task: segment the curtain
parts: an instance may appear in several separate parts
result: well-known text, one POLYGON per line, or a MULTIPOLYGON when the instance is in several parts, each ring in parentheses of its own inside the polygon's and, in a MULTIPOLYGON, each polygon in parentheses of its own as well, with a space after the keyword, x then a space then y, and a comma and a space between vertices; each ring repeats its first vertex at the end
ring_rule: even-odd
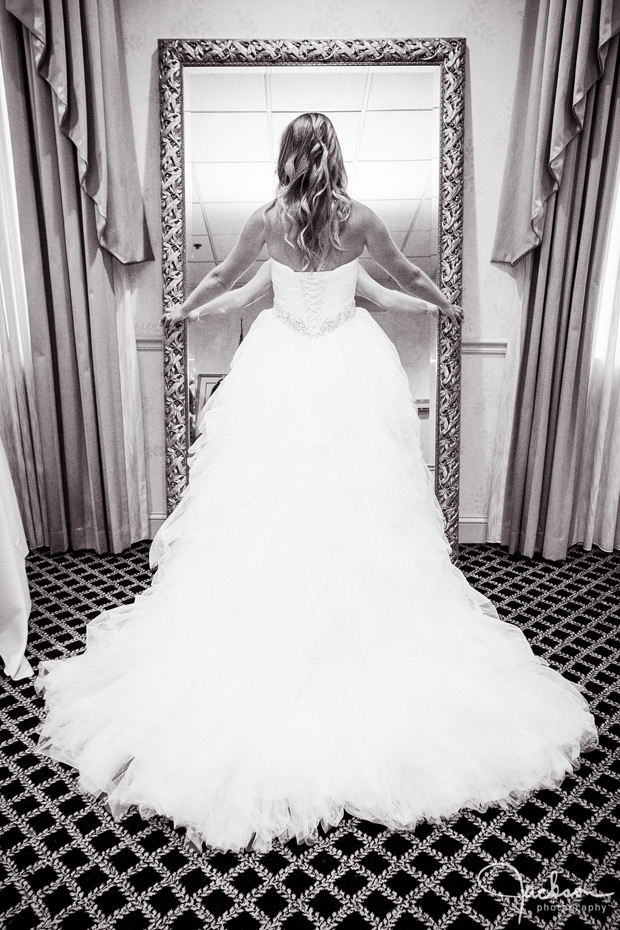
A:
POLYGON ((45 542, 44 522, 45 502, 40 496, 45 491, 41 477, 42 456, 34 384, 26 294, 14 173, 2 62, 0 54, 0 327, 0 440, 3 439, 7 458, 11 463, 13 483, 17 489, 27 527, 27 536, 33 546, 42 546, 45 542))
POLYGON ((26 499, 33 493, 32 509, 40 517, 36 477, 32 474, 33 454, 33 437, 28 428, 21 434, 18 426, 37 425, 36 409, 33 405, 33 386, 26 315, 26 300, 19 234, 13 165, 8 132, 8 117, 0 56, 0 394, 2 401, 0 408, 0 655, 6 674, 15 679, 32 676, 32 669, 25 657, 29 617, 31 606, 25 567, 25 557, 28 551, 21 517, 2 438, 5 433, 16 451, 24 445, 30 451, 27 464, 16 453, 13 458, 20 466, 16 472, 22 494, 26 499))
POLYGON ((31 603, 25 567, 25 560, 28 550, 14 489, 4 448, 0 436, 0 563, 2 570, 0 577, 0 657, 6 674, 16 680, 33 676, 33 670, 25 656, 31 603))
POLYGON ((620 159, 616 165, 615 190, 610 228, 607 241, 603 280, 598 307, 587 400, 585 438, 577 483, 577 508, 574 516, 572 530, 574 537, 590 550, 594 544, 607 552, 620 547, 620 159))
POLYGON ((505 486, 511 435, 515 417, 517 383, 519 364, 523 343, 523 305, 527 302, 531 273, 531 252, 514 267, 508 266, 509 272, 514 276, 516 287, 509 314, 509 328, 505 361, 505 375, 499 404, 497 425, 491 467, 488 503, 487 534, 487 542, 500 542, 505 495, 505 486))
MULTIPOLYGON (((620 28, 620 5, 607 0, 530 0, 526 3, 516 98, 492 260, 516 265, 531 255, 523 303, 520 350, 516 366, 513 425, 504 443, 506 467, 503 491, 492 494, 491 505, 501 503, 501 544, 531 557, 536 551, 550 559, 565 559, 570 544, 579 456, 582 445, 592 336, 610 207, 609 167, 618 155, 618 32, 620 28)), ((502 485, 501 466, 495 479, 502 485)))
MULTIPOLYGON (((144 451, 131 293, 124 265, 152 259, 137 170, 116 1, 82 4, 66 0, 8 0, 0 15, 0 34, 17 187, 21 244, 25 271, 34 388, 40 439, 37 461, 42 515, 39 536, 30 535, 28 514, 24 518, 29 540, 40 545, 41 533, 52 552, 86 548, 115 552, 148 535, 144 451)), ((21 510, 28 511, 29 501, 20 495, 21 510)), ((29 450, 23 447, 22 460, 29 463, 29 450)))

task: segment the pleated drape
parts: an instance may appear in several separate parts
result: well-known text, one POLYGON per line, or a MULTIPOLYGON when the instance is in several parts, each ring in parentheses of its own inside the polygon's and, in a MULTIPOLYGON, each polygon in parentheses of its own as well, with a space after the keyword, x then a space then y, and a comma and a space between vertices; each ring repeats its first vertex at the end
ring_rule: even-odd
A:
POLYGON ((615 0, 527 0, 524 15, 519 65, 507 159, 504 173, 492 261, 514 264, 543 241, 549 197, 562 185, 569 145, 583 129, 589 92, 606 71, 611 39, 620 31, 620 4, 615 0))
POLYGON ((31 602, 25 566, 25 560, 28 550, 8 463, 0 435, 0 565, 2 569, 0 576, 0 658, 6 674, 16 680, 33 676, 33 670, 25 656, 28 632, 28 621, 31 609, 31 602))
POLYGON ((30 51, 33 68, 53 91, 53 107, 56 112, 55 123, 75 147, 80 185, 93 201, 97 239, 101 246, 123 263, 139 262, 153 258, 144 215, 130 114, 117 0, 99 0, 87 3, 76 0, 6 0, 6 9, 24 26, 24 40, 30 51))
POLYGON ((586 406, 586 424, 577 480, 576 509, 573 515, 571 533, 574 540, 581 542, 587 550, 595 545, 608 552, 620 548, 620 157, 615 167, 615 191, 612 210, 613 218, 609 233, 604 264, 604 278, 599 299, 586 406))
POLYGON ((12 483, 16 488, 20 500, 28 538, 33 546, 41 546, 45 544, 44 517, 46 506, 44 484, 42 477, 42 452, 35 393, 26 289, 21 244, 14 170, 1 53, 0 56, 0 398, 0 436, 11 464, 12 483))
POLYGON ((135 340, 128 288, 120 263, 133 263, 152 259, 139 184, 116 10, 113 0, 92 4, 55 0, 48 3, 8 0, 0 24, 19 208, 20 230, 26 282, 33 371, 42 456, 41 496, 45 503, 41 529, 52 552, 92 548, 98 551, 119 551, 148 534, 144 452, 135 340))
POLYGON ((527 254, 531 263, 524 292, 522 339, 518 360, 513 421, 507 447, 504 493, 495 493, 491 503, 502 500, 501 541, 512 552, 563 560, 571 543, 571 518, 575 509, 576 477, 583 436, 592 336, 610 207, 609 165, 618 154, 618 31, 620 27, 620 6, 608 2, 548 0, 526 6, 519 75, 525 87, 518 87, 492 260, 517 265, 527 254))

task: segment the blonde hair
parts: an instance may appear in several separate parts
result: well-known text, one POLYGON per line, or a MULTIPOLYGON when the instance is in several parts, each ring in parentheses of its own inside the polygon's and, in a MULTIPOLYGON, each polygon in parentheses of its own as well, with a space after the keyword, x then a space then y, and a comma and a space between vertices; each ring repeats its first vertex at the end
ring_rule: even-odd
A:
POLYGON ((285 228, 285 240, 293 249, 296 245, 302 253, 302 269, 323 265, 330 245, 340 251, 345 251, 339 240, 340 227, 348 218, 351 211, 351 200, 346 191, 347 180, 341 149, 333 124, 323 113, 303 113, 287 125, 282 136, 277 166, 278 184, 275 198, 267 209, 274 207, 285 228))

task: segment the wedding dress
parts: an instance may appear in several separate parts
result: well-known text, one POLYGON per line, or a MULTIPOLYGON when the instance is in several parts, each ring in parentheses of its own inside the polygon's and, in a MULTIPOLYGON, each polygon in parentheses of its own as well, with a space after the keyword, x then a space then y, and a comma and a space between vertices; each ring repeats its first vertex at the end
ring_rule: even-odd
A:
POLYGON ((451 562, 442 516, 421 451, 418 418, 396 349, 369 313, 354 304, 358 259, 330 271, 301 273, 273 260, 274 306, 261 312, 237 351, 227 377, 205 406, 191 457, 190 480, 181 501, 152 542, 151 561, 159 566, 151 586, 131 604, 107 610, 88 624, 86 652, 43 663, 36 687, 46 695, 47 713, 41 728, 39 751, 78 769, 80 790, 103 796, 115 818, 134 804, 143 816, 165 815, 199 847, 268 850, 276 838, 310 842, 347 812, 400 831, 422 820, 442 821, 464 807, 512 806, 540 787, 557 787, 578 764, 579 753, 597 745, 596 723, 580 690, 534 654, 519 627, 500 620, 494 607, 451 562))

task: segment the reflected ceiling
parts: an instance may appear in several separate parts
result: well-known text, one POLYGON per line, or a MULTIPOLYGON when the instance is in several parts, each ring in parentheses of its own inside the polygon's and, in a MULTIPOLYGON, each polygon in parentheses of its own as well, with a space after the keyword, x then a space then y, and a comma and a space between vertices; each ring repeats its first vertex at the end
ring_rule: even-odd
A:
MULTIPOLYGON (((351 196, 368 204, 383 218, 401 252, 434 278, 438 267, 438 212, 440 76, 437 66, 318 67, 294 66, 284 68, 214 67, 184 68, 184 98, 187 216, 187 286, 192 288, 230 252, 249 214, 273 197, 277 180, 275 172, 280 139, 284 127, 298 114, 312 109, 325 113, 333 121, 342 147, 351 196)), ((375 278, 389 284, 394 282, 368 257, 361 259, 375 278)), ((251 277, 257 269, 251 268, 239 284, 251 277)))

